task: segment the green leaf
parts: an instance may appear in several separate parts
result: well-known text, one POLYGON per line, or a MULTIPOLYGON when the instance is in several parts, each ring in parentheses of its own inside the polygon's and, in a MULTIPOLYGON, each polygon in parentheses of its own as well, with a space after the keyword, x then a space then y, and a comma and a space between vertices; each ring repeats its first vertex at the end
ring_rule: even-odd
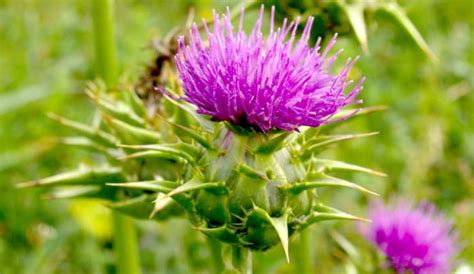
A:
POLYGON ((370 220, 352 215, 333 208, 320 203, 315 206, 313 210, 314 210, 298 228, 300 230, 304 229, 308 226, 315 223, 323 221, 332 220, 343 220, 358 221, 371 222, 370 220))
POLYGON ((153 204, 152 203, 153 199, 148 195, 144 194, 137 197, 132 198, 119 201, 120 202, 112 202, 106 203, 106 206, 112 209, 120 212, 135 218, 146 219, 149 215, 153 208, 153 204))
POLYGON ((350 4, 345 2, 341 4, 341 5, 347 16, 356 36, 359 41, 364 52, 368 52, 367 30, 364 18, 364 9, 365 5, 363 3, 355 2, 350 4))
POLYGON ((85 137, 65 137, 60 140, 61 143, 67 145, 74 146, 76 147, 103 153, 108 154, 107 150, 108 149, 85 137))
POLYGON ((267 176, 263 173, 243 163, 240 163, 236 168, 236 172, 237 172, 246 176, 253 179, 258 179, 263 181, 267 181, 269 180, 267 176))
POLYGON ((168 120, 164 120, 166 121, 171 125, 178 129, 180 131, 179 133, 183 134, 189 137, 194 140, 205 148, 207 149, 211 149, 212 145, 208 138, 203 137, 203 135, 207 135, 207 133, 202 133, 197 130, 186 127, 172 122, 168 120))
POLYGON ((181 144, 163 145, 119 145, 119 147, 134 149, 151 151, 165 153, 170 155, 174 155, 174 157, 182 159, 192 165, 196 165, 196 155, 198 151, 193 146, 182 143, 181 144))
POLYGON ((288 182, 300 181, 304 179, 306 172, 305 168, 303 164, 300 159, 299 154, 289 150, 292 148, 285 147, 274 154, 274 157, 277 162, 279 167, 284 173, 288 182))
POLYGON ((418 46, 433 62, 438 63, 439 60, 418 31, 416 27, 408 17, 402 7, 395 2, 390 2, 386 3, 383 3, 378 6, 380 9, 384 10, 393 16, 397 21, 408 33, 416 43, 418 46))
POLYGON ((384 173, 363 167, 338 161, 326 159, 324 159, 316 158, 311 161, 316 165, 315 170, 317 172, 322 172, 336 170, 342 170, 357 171, 367 173, 373 175, 384 177, 388 176, 384 173))
MULTIPOLYGON (((386 110, 387 106, 380 105, 376 106, 372 106, 363 108, 355 109, 344 109, 340 110, 335 114, 331 117, 330 121, 336 121, 341 119, 350 115, 352 115, 346 119, 351 119, 365 115, 386 110)), ((301 134, 297 135, 296 141, 300 143, 304 143, 311 140, 321 132, 321 128, 328 130, 344 123, 329 123, 316 128, 310 127, 301 127, 300 130, 301 134)))
MULTIPOLYGON (((326 205, 321 203, 319 203, 313 208, 316 210, 325 213, 338 213, 351 215, 342 211, 326 205)), ((364 218, 358 217, 354 217, 358 220, 371 223, 371 220, 364 218)))
POLYGON ((287 225, 288 218, 287 214, 285 214, 280 217, 277 218, 273 217, 271 219, 271 223, 277 232, 278 235, 285 253, 288 264, 290 262, 288 244, 288 236, 289 238, 288 229, 288 223, 287 225))
MULTIPOLYGON (((209 133, 213 133, 214 131, 214 126, 213 122, 207 119, 203 116, 197 113, 193 106, 182 100, 178 99, 175 100, 165 96, 166 100, 170 102, 174 105, 180 108, 189 114, 201 127, 202 128, 209 133)), ((172 94, 174 93, 173 92, 169 90, 168 91, 172 94)))
POLYGON ((158 151, 149 150, 147 151, 141 151, 136 153, 130 154, 120 158, 120 160, 125 161, 135 159, 159 159, 172 160, 183 164, 186 162, 182 160, 182 158, 176 155, 171 153, 158 151))
POLYGON ((158 212, 162 210, 166 205, 172 201, 171 197, 176 197, 179 204, 180 203, 185 201, 178 201, 179 199, 178 195, 186 192, 212 188, 225 189, 225 184, 221 182, 203 182, 193 179, 181 185, 165 195, 160 193, 155 201, 155 206, 152 213, 149 217, 152 217, 158 212))
POLYGON ((121 173, 121 169, 114 167, 105 167, 101 168, 81 168, 77 170, 63 173, 42 179, 18 184, 17 185, 18 188, 34 187, 39 186, 53 186, 76 185, 92 185, 90 184, 102 185, 106 183, 115 182, 123 182, 124 179, 121 173))
POLYGON ((303 144, 319 135, 320 131, 321 131, 321 127, 306 127, 306 126, 300 128, 300 133, 296 139, 296 142, 300 143, 304 143, 303 144))
POLYGON ((134 217, 143 218, 147 217, 152 207, 152 199, 149 198, 149 196, 144 194, 130 199, 122 200, 118 202, 112 202, 105 204, 110 208, 121 212, 134 217), (143 207, 145 209, 143 212, 143 207))
POLYGON ((167 207, 174 202, 172 198, 165 195, 166 194, 161 193, 160 192, 154 202, 154 206, 149 216, 149 219, 151 219, 155 217, 155 215, 163 210, 167 207))
POLYGON ((288 215, 285 213, 279 217, 272 217, 263 209, 259 207, 254 204, 254 212, 256 213, 270 223, 275 229, 277 233, 285 253, 286 258, 288 262, 290 261, 289 257, 288 240, 289 236, 288 231, 288 215))
MULTIPOLYGON (((387 107, 383 105, 375 105, 377 106, 373 106, 357 109, 343 109, 339 111, 334 115, 331 118, 331 120, 337 120, 342 118, 353 113, 353 115, 349 118, 357 117, 377 112, 384 111, 388 108, 387 107)), ((330 125, 332 124, 327 124, 330 125)))
POLYGON ((255 149, 254 153, 266 154, 270 154, 278 150, 284 145, 287 138, 293 132, 284 132, 274 135, 268 140, 267 140, 262 144, 255 149))
POLYGON ((193 202, 183 194, 179 194, 172 197, 168 197, 168 196, 162 193, 158 193, 157 197, 154 201, 154 206, 152 211, 149 216, 150 219, 155 217, 159 213, 161 214, 155 218, 160 219, 166 218, 170 208, 175 207, 176 204, 180 209, 184 208, 187 212, 193 212, 194 206, 193 202))
POLYGON ((303 227, 306 227, 312 224, 323 221, 334 220, 341 220, 360 221, 365 221, 365 219, 341 212, 331 212, 333 213, 325 212, 313 212, 306 220, 306 222, 303 227))
POLYGON ((113 135, 111 135, 97 128, 84 124, 64 118, 53 113, 48 113, 48 117, 54 120, 67 127, 68 127, 90 139, 93 141, 108 147, 115 147, 115 144, 118 142, 113 135))
POLYGON ((159 132, 152 131, 144 128, 134 126, 119 120, 115 119, 107 115, 103 116, 105 122, 117 133, 122 141, 131 144, 146 144, 159 143, 161 139, 159 132))
POLYGON ((301 156, 304 159, 308 159, 311 155, 321 151, 326 147, 333 144, 345 141, 350 140, 367 137, 379 134, 378 132, 371 132, 369 133, 356 134, 338 135, 331 135, 319 136, 309 143, 304 145, 302 149, 303 152, 301 156))
POLYGON ((211 237, 215 238, 226 243, 238 243, 239 239, 235 231, 231 230, 227 225, 223 225, 223 226, 211 228, 205 227, 196 227, 196 229, 211 237))
POLYGON ((224 183, 220 182, 202 182, 198 180, 193 179, 181 185, 173 190, 167 194, 166 193, 166 197, 171 197, 177 194, 192 191, 203 189, 216 188, 225 188, 225 187, 224 183))
POLYGON ((109 99, 94 93, 89 90, 86 90, 86 94, 98 105, 101 110, 118 120, 120 120, 131 125, 144 128, 145 122, 143 118, 139 117, 131 108, 122 102, 118 101, 113 101, 109 99))
POLYGON ((367 189, 361 186, 354 183, 337 178, 323 174, 317 174, 315 178, 310 178, 315 181, 309 182, 304 182, 292 184, 293 185, 284 186, 284 189, 288 192, 296 195, 308 189, 324 187, 342 187, 354 189, 362 192, 377 196, 379 196, 378 194, 367 189))
POLYGON ((167 193, 171 191, 175 188, 178 187, 178 183, 173 181, 155 180, 152 180, 148 181, 133 182, 119 183, 109 183, 106 185, 111 186, 136 189, 152 191, 159 192, 167 193))

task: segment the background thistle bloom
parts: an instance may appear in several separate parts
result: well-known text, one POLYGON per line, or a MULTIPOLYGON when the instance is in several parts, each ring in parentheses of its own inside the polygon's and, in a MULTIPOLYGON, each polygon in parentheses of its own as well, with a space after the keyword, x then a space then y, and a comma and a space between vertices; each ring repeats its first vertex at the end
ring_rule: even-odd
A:
POLYGON ((339 74, 333 74, 329 72, 339 52, 328 58, 328 53, 335 43, 335 36, 329 43, 324 51, 320 52, 320 41, 312 48, 307 45, 314 17, 309 17, 301 37, 297 40, 296 35, 299 19, 288 24, 285 19, 281 28, 274 30, 274 8, 272 8, 269 36, 265 40, 261 31, 263 16, 263 5, 259 17, 249 37, 242 29, 244 13, 242 9, 238 30, 234 32, 230 19, 230 11, 222 19, 214 12, 214 27, 212 32, 203 22, 209 44, 204 43, 195 24, 190 32, 189 45, 187 46, 183 37, 179 39, 178 53, 176 63, 183 85, 186 100, 197 106, 199 113, 209 115, 217 121, 230 121, 236 124, 250 126, 260 131, 267 132, 272 129, 294 130, 300 126, 316 127, 325 123, 342 107, 355 102, 355 96, 361 89, 362 80, 345 95, 344 91, 349 82, 345 80, 355 61, 347 61, 339 74))
POLYGON ((400 201, 387 207, 379 203, 369 209, 369 216, 373 221, 369 228, 364 231, 366 238, 377 246, 388 258, 391 265, 397 272, 402 273, 409 271, 416 274, 425 273, 434 273, 439 274, 450 273, 452 259, 457 254, 456 237, 452 230, 452 223, 437 211, 433 204, 423 203, 416 207, 404 201, 400 201))

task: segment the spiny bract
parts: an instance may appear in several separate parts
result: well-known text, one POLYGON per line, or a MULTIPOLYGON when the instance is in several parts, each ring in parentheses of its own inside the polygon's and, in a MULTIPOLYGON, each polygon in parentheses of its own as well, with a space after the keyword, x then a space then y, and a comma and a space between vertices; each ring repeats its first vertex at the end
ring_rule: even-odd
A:
MULTIPOLYGON (((139 99, 133 90, 127 87, 112 91, 107 89, 104 83, 90 83, 85 92, 99 108, 91 125, 70 120, 54 114, 48 114, 51 118, 75 132, 78 136, 62 138, 61 143, 89 150, 95 155, 96 163, 81 164, 78 169, 58 174, 50 177, 19 184, 18 187, 44 187, 52 190, 47 197, 51 199, 76 198, 92 198, 105 200, 107 206, 136 218, 148 218, 153 208, 152 202, 156 197, 156 191, 168 191, 178 186, 176 178, 182 171, 175 165, 176 161, 174 156, 166 155, 147 160, 129 158, 130 150, 121 146, 121 144, 154 144, 163 142, 168 132, 155 117, 150 117, 147 112, 155 113, 155 109, 145 109, 144 102, 139 99), (137 188, 125 191, 114 186, 129 182, 140 182, 140 189, 137 188), (152 183, 157 180, 161 183, 158 187, 152 183)), ((180 216, 184 211, 176 202, 169 202, 162 214, 155 216, 160 220, 175 216, 180 216)))

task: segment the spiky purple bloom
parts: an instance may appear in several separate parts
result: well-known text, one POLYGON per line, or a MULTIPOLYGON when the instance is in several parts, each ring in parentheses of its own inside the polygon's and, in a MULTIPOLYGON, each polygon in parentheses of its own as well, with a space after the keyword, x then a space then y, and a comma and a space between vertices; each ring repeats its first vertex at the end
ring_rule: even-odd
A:
POLYGON ((175 58, 187 101, 197 106, 199 113, 209 115, 216 121, 229 121, 235 124, 249 126, 260 131, 267 132, 273 129, 295 130, 300 126, 316 127, 322 124, 330 122, 330 118, 342 107, 355 102, 355 97, 361 89, 363 78, 347 93, 343 92, 351 81, 346 81, 347 76, 355 61, 347 61, 339 74, 333 74, 329 72, 339 52, 328 58, 328 53, 335 43, 335 36, 329 43, 324 51, 320 52, 320 39, 312 49, 308 44, 313 18, 309 17, 300 39, 295 38, 300 19, 287 24, 286 18, 281 28, 274 30, 274 8, 272 8, 268 38, 264 39, 261 30, 264 9, 262 5, 259 18, 249 36, 242 29, 244 13, 242 9, 239 26, 236 31, 232 27, 229 9, 222 19, 214 12, 214 26, 212 32, 203 21, 203 25, 208 39, 208 44, 202 40, 196 23, 190 31, 188 46, 182 36, 178 41, 178 53, 175 58))
POLYGON ((399 273, 406 273, 406 271, 416 274, 444 274, 451 273, 452 261, 458 250, 456 243, 457 238, 453 230, 452 222, 448 220, 436 210, 435 206, 425 202, 415 206, 405 201, 399 201, 390 205, 383 205, 382 203, 374 204, 369 210, 369 216, 372 220, 371 226, 362 230, 366 238, 378 247, 387 257, 391 266, 399 273))

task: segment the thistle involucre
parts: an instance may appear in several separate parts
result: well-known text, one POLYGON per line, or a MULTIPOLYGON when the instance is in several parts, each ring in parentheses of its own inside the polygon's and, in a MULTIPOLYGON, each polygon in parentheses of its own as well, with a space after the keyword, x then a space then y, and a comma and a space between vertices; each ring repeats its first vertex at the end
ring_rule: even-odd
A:
POLYGON ((385 206, 380 203, 370 209, 369 216, 373 222, 370 227, 364 232, 366 237, 380 249, 387 257, 392 267, 399 273, 404 273, 408 271, 415 274, 432 273, 441 274, 450 273, 452 261, 457 252, 456 241, 456 237, 452 230, 452 223, 444 218, 444 216, 437 212, 434 206, 427 203, 423 203, 416 207, 400 200, 398 203, 389 206, 385 206))
POLYGON ((294 130, 301 126, 316 127, 325 123, 342 107, 355 102, 355 97, 360 90, 363 79, 346 94, 344 90, 349 83, 346 78, 355 61, 347 61, 339 74, 331 74, 329 71, 339 52, 330 57, 326 56, 335 43, 335 37, 330 41, 325 50, 321 52, 319 40, 313 49, 308 44, 313 18, 309 17, 301 37, 297 40, 296 33, 299 19, 288 24, 286 19, 281 28, 274 30, 274 8, 270 20, 270 30, 266 40, 261 33, 263 10, 262 6, 259 18, 249 36, 242 29, 244 13, 242 9, 238 30, 234 30, 231 24, 229 10, 222 20, 214 13, 214 27, 211 31, 204 22, 208 44, 202 40, 195 24, 190 32, 188 47, 184 38, 180 38, 176 64, 182 80, 186 100, 197 106, 199 113, 209 115, 217 121, 230 121, 235 124, 249 126, 259 131, 267 132, 273 129, 294 130))

